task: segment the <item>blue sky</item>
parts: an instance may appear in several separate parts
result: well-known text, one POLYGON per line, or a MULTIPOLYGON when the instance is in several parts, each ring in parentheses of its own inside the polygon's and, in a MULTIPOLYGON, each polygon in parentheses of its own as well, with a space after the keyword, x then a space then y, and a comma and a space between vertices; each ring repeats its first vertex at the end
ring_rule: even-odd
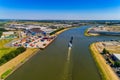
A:
POLYGON ((78 20, 111 20, 120 20, 120 0, 0 0, 0 18, 3 19, 36 19, 40 20, 45 19, 57 19, 78 20))

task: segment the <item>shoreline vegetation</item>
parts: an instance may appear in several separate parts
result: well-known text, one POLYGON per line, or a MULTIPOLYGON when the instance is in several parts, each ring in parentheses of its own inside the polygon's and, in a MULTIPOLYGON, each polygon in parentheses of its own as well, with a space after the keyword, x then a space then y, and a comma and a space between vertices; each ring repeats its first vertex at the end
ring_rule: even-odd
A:
MULTIPOLYGON (((6 78, 11 74, 18 68, 33 56, 39 52, 41 50, 39 49, 35 49, 37 48, 31 49, 32 48, 27 48, 26 51, 20 54, 16 57, 7 62, 1 66, 0 67, 0 80, 2 80, 6 78)), ((51 36, 58 35, 65 31, 69 29, 72 29, 70 28, 66 28, 58 30, 57 31, 51 34, 51 36)), ((53 39, 48 45, 47 44, 45 48, 54 41, 53 39)))
POLYGON ((110 66, 107 64, 105 60, 102 56, 98 50, 96 46, 97 43, 98 45, 98 42, 91 44, 90 47, 91 53, 95 61, 96 65, 97 66, 102 79, 103 80, 119 80, 118 76, 117 76, 110 66))
POLYGON ((27 48, 22 47, 18 47, 16 50, 12 51, 11 50, 8 54, 4 54, 0 59, 0 66, 4 64, 17 56, 27 50, 25 49, 27 48))

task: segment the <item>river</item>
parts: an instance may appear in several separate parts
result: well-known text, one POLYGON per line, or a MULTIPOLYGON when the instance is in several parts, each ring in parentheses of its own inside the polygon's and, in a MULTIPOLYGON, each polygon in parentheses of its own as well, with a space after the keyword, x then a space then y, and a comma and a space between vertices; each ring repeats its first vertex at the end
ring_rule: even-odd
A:
POLYGON ((116 36, 106 36, 88 37, 84 36, 84 31, 91 26, 82 26, 84 27, 75 28, 68 30, 59 35, 52 44, 51 44, 45 49, 39 52, 29 60, 23 65, 19 68, 12 74, 5 80, 101 80, 101 77, 95 64, 94 60, 91 55, 90 53, 89 46, 92 43, 98 41, 111 40, 120 40, 120 37, 116 36), (68 43, 71 37, 72 36, 74 37, 73 42, 73 47, 70 49, 68 49, 68 43))

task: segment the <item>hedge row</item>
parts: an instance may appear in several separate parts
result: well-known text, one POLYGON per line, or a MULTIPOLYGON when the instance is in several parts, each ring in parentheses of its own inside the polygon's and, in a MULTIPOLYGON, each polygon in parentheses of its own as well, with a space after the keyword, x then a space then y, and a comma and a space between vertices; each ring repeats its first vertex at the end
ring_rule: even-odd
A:
POLYGON ((6 31, 8 31, 3 28, 0 28, 0 37, 1 37, 3 32, 6 31))
POLYGON ((21 53, 25 51, 27 49, 23 47, 20 47, 18 48, 14 51, 9 52, 11 53, 5 54, 5 55, 1 57, 0 61, 0 65, 1 65, 12 59, 17 56, 21 53))

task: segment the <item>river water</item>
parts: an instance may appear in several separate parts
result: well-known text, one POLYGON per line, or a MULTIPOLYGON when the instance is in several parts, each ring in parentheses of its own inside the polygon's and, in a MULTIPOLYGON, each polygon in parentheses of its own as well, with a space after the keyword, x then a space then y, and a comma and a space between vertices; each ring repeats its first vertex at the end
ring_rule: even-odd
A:
POLYGON ((68 30, 59 35, 54 42, 47 47, 47 48, 42 51, 39 52, 18 69, 5 80, 101 80, 101 77, 95 64, 94 60, 91 55, 90 53, 89 46, 92 43, 98 41, 111 40, 120 40, 120 37, 116 36, 106 36, 88 37, 84 36, 84 31, 91 26, 82 26, 84 27, 75 28, 68 30), (73 42, 73 47, 70 49, 68 49, 68 45, 69 41, 71 38, 72 35, 74 37, 73 42))

